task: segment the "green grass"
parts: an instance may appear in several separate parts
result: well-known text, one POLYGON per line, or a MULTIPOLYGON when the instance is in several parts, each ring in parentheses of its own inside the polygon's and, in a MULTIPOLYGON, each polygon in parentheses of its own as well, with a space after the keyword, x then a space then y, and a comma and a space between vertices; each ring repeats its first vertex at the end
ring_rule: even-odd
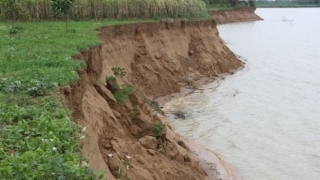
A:
POLYGON ((0 179, 96 179, 95 175, 86 164, 90 161, 82 156, 79 144, 81 135, 80 127, 69 118, 70 113, 58 98, 58 87, 76 82, 79 78, 76 70, 86 67, 84 63, 72 60, 72 56, 78 54, 80 50, 99 44, 96 28, 101 26, 130 23, 134 23, 136 21, 87 21, 85 22, 69 22, 69 28, 73 31, 66 33, 64 22, 16 22, 16 28, 12 30, 9 22, 0 22, 0 89, 0 179))
POLYGON ((128 95, 129 95, 134 91, 135 87, 134 85, 128 85, 126 86, 125 86, 118 90, 114 95, 115 98, 117 102, 122 104, 125 103, 125 102, 128 97, 128 95))

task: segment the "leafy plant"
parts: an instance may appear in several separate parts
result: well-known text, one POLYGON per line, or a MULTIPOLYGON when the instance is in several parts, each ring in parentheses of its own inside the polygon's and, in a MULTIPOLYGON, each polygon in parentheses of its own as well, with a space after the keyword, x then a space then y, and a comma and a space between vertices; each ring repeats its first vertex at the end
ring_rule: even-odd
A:
POLYGON ((107 76, 106 79, 106 87, 113 93, 117 92, 120 88, 120 87, 115 76, 107 76))
POLYGON ((161 136, 163 131, 165 127, 165 125, 160 121, 156 121, 152 123, 153 131, 152 131, 154 136, 156 137, 160 137, 161 136))
POLYGON ((125 70, 123 69, 125 68, 117 67, 113 67, 111 68, 113 72, 116 77, 120 77, 123 78, 126 74, 125 70))
POLYGON ((0 174, 2 179, 24 179, 28 177, 32 179, 95 179, 96 177, 92 170, 87 166, 82 165, 85 161, 83 157, 77 155, 81 150, 77 142, 79 135, 76 133, 78 128, 68 117, 68 111, 59 105, 57 101, 51 98, 47 98, 42 101, 38 101, 29 105, 20 107, 13 104, 5 104, 0 101, 0 174))
POLYGON ((54 89, 58 87, 58 84, 54 82, 52 83, 50 83, 44 80, 32 79, 28 80, 20 81, 18 80, 11 82, 9 80, 5 81, 0 81, 0 91, 13 94, 25 94, 36 97, 37 96, 42 96, 50 94, 54 89))
POLYGON ((125 86, 117 91, 114 95, 115 98, 118 103, 125 103, 126 99, 127 99, 128 95, 134 91, 135 87, 134 85, 128 85, 126 86, 125 86))
POLYGON ((124 68, 121 68, 121 67, 112 67, 112 70, 115 76, 107 76, 106 81, 107 84, 106 84, 106 87, 113 93, 116 100, 118 103, 125 103, 125 102, 128 97, 129 94, 131 94, 134 90, 135 89, 135 86, 134 85, 127 85, 127 86, 125 86, 123 88, 120 88, 119 84, 119 85, 115 76, 121 77, 121 78, 125 76, 126 72, 125 72, 124 68))

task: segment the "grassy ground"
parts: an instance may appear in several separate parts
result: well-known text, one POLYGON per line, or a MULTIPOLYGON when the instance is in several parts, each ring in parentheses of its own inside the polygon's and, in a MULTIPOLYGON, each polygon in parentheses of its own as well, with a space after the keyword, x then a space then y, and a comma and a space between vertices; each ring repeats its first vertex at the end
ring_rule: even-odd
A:
POLYGON ((96 177, 87 165, 88 159, 81 157, 80 141, 84 139, 80 127, 69 119, 70 112, 60 103, 58 90, 60 86, 68 85, 76 81, 78 77, 76 70, 84 67, 85 63, 72 60, 72 55, 76 55, 81 50, 100 43, 95 30, 99 26, 131 23, 136 21, 88 21, 84 22, 69 22, 70 31, 66 33, 64 22, 17 22, 13 30, 10 22, 0 22, 0 29, 0 152, 0 179, 95 179, 96 177))

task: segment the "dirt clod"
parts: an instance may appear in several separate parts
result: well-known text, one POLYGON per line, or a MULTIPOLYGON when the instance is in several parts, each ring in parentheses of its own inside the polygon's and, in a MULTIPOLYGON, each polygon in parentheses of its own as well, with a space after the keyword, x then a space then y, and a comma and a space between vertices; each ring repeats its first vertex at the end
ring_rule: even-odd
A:
POLYGON ((141 145, 146 148, 149 149, 156 150, 157 148, 157 139, 155 137, 149 136, 145 136, 139 139, 141 145))

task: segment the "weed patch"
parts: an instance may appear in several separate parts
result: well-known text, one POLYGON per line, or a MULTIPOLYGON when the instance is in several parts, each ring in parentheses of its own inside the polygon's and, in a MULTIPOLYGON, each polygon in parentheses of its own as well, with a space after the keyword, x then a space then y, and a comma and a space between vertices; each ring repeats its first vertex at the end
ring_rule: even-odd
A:
POLYGON ((161 136, 163 131, 165 127, 165 125, 160 121, 156 121, 152 123, 153 131, 152 129, 153 134, 155 137, 159 137, 161 136))
POLYGON ((126 73, 124 69, 125 68, 117 67, 112 67, 112 70, 115 76, 123 78, 126 74, 126 73))
POLYGON ((78 179, 82 178, 91 179, 95 179, 95 174, 91 171, 89 167, 78 166, 79 162, 87 162, 81 155, 81 150, 77 140, 79 139, 78 128, 68 117, 69 112, 65 108, 60 105, 58 101, 50 97, 46 97, 29 104, 28 106, 19 106, 15 104, 8 104, 0 103, 0 150, 0 174, 2 179, 23 179, 26 177, 33 179, 55 179, 58 177, 65 179, 78 179))
POLYGON ((135 87, 134 85, 128 85, 126 86, 125 86, 117 91, 114 95, 115 98, 118 103, 125 103, 125 102, 128 97, 128 95, 134 91, 135 87))
POLYGON ((122 78, 124 77, 126 73, 124 69, 125 68, 117 67, 112 67, 112 69, 114 76, 113 75, 109 76, 106 77, 106 86, 113 94, 115 98, 118 103, 125 103, 126 100, 130 94, 134 91, 135 87, 134 85, 127 85, 121 88, 118 82, 116 77, 120 77, 122 78))

